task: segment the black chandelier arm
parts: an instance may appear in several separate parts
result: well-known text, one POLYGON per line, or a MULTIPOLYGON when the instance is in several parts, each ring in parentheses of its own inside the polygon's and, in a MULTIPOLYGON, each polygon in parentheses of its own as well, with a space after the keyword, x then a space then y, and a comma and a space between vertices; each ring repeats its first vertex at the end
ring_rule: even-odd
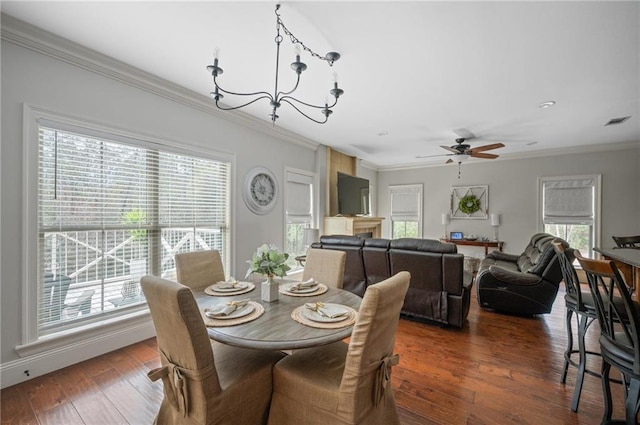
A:
POLYGON ((330 105, 316 105, 308 103, 307 103, 296 98, 291 96, 284 96, 278 100, 282 101, 286 101, 288 102, 286 103, 293 104, 286 99, 290 99, 298 103, 306 106, 311 108, 322 109, 331 109, 337 104, 338 98, 334 98, 334 103, 330 105))
POLYGON ((298 73, 297 78, 294 88, 287 92, 278 92, 276 96, 276 99, 280 99, 294 92, 298 87, 300 80, 301 74, 299 74, 298 73))
POLYGON ((237 109, 250 105, 259 100, 264 99, 271 99, 271 95, 267 93, 266 94, 266 95, 261 96, 246 103, 235 107, 221 107, 218 100, 216 100, 216 106, 220 109, 226 111, 234 110, 237 109))
POLYGON ((215 78, 214 79, 214 84, 217 89, 221 92, 225 94, 233 95, 238 96, 251 96, 262 95, 267 96, 272 100, 274 99, 273 98, 271 94, 265 91, 261 91, 250 93, 239 93, 233 92, 226 90, 219 86, 215 78))
MULTIPOLYGON (((325 115, 325 117, 324 121, 320 121, 315 119, 311 117, 305 113, 291 102, 283 98, 283 99, 280 100, 288 104, 296 110, 302 115, 306 117, 308 119, 314 122, 319 124, 323 124, 327 122, 328 118, 328 115, 325 115)), ((296 100, 298 100, 294 98, 290 99, 296 100)), ((315 107, 317 106, 309 105, 315 107)), ((321 108, 324 109, 324 107, 321 108)))

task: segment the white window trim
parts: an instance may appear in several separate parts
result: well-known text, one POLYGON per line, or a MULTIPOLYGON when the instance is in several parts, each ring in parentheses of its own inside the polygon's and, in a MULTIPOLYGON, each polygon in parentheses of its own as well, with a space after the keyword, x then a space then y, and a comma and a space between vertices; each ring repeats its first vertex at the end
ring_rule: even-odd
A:
POLYGON ((602 205, 601 201, 602 181, 602 174, 595 174, 591 175, 578 175, 560 176, 538 177, 537 220, 537 232, 544 232, 543 214, 544 216, 543 205, 543 198, 544 194, 543 187, 544 183, 548 181, 576 180, 585 179, 592 179, 595 181, 594 202, 594 230, 593 243, 594 247, 601 246, 601 219, 602 205))
MULTIPOLYGON (((127 139, 144 140, 159 147, 168 148, 175 152, 201 155, 206 158, 229 162, 231 167, 230 184, 230 216, 234 217, 235 203, 234 191, 236 174, 236 155, 207 150, 182 142, 132 132, 83 118, 76 117, 41 107, 24 103, 23 108, 23 185, 22 273, 22 303, 21 344, 15 348, 21 357, 53 350, 59 350, 63 347, 78 343, 86 339, 88 334, 95 336, 121 332, 130 325, 140 322, 141 317, 150 323, 150 315, 146 306, 140 309, 111 320, 101 320, 77 328, 39 337, 37 328, 38 258, 38 144, 39 122, 45 120, 97 132, 105 133, 127 139)), ((235 220, 230 221, 230 239, 229 264, 234 264, 235 252, 235 220)))
MULTIPOLYGON (((418 233, 417 237, 422 239, 423 235, 423 184, 408 184, 404 185, 392 185, 388 186, 389 192, 390 208, 389 212, 391 225, 391 234, 393 238, 393 224, 394 220, 392 203, 393 201, 393 191, 400 189, 417 189, 419 194, 418 211, 417 215, 418 223, 418 233)), ((401 219, 400 221, 408 221, 402 219, 408 217, 396 217, 401 219)))

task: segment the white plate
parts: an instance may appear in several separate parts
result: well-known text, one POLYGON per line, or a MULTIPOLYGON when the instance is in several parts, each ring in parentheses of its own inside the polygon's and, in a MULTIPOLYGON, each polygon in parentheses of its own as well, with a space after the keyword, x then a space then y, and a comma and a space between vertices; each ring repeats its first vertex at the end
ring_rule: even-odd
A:
MULTIPOLYGON (((250 314, 255 310, 255 306, 252 304, 248 304, 238 308, 230 314, 225 316, 218 316, 212 317, 206 316, 212 319, 220 320, 233 319, 243 317, 250 314)), ((211 309, 205 309, 205 316, 206 312, 211 309)))
POLYGON ((292 293, 309 293, 317 291, 321 288, 316 284, 315 286, 306 288, 296 289, 291 289, 293 285, 294 288, 296 284, 292 284, 286 288, 286 290, 292 293))
POLYGON ((344 308, 345 314, 341 316, 332 318, 331 317, 327 317, 309 308, 305 307, 303 308, 302 313, 307 319, 318 322, 322 322, 326 323, 337 322, 346 320, 350 318, 349 310, 346 307, 337 305, 338 304, 332 304, 332 306, 344 308))
POLYGON ((235 287, 227 288, 220 288, 217 283, 212 285, 211 284, 211 289, 218 292, 232 292, 244 290, 248 288, 248 283, 244 282, 238 282, 235 287))

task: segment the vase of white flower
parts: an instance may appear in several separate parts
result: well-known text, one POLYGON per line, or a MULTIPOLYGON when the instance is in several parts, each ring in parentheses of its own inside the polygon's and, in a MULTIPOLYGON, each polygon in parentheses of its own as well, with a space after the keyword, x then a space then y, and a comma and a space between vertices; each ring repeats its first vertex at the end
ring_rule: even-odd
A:
POLYGON ((290 268, 286 263, 289 256, 287 253, 278 253, 277 246, 264 244, 258 248, 252 259, 247 261, 250 265, 246 277, 254 273, 267 276, 267 280, 261 284, 262 290, 261 295, 262 301, 270 302, 278 300, 279 295, 278 288, 278 283, 274 280, 274 276, 284 277, 290 268))

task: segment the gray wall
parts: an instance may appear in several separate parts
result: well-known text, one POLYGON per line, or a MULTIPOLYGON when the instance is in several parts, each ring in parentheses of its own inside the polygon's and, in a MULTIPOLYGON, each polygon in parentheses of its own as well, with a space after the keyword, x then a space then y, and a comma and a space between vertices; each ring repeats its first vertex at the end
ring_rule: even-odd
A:
MULTIPOLYGON (((186 93, 196 101, 181 102, 138 86, 128 78, 123 82, 7 41, 3 35, 1 50, 2 140, 0 153, 1 193, 1 248, 0 278, 1 304, 0 313, 1 331, 0 366, 5 366, 19 359, 14 347, 22 343, 22 238, 24 213, 22 204, 23 172, 23 107, 24 103, 125 130, 138 135, 147 135, 203 150, 230 154, 235 157, 232 216, 232 270, 228 271, 235 276, 244 275, 247 269, 246 261, 261 243, 274 243, 282 248, 284 239, 283 196, 279 197, 276 207, 271 213, 261 216, 253 214, 243 203, 241 192, 244 175, 254 166, 264 166, 274 171, 282 191, 285 166, 315 172, 317 167, 318 145, 305 140, 283 141, 280 130, 265 122, 266 131, 259 126, 254 129, 239 125, 220 117, 225 113, 197 106, 197 93, 186 93)), ((49 358, 47 363, 64 365, 63 357, 68 353, 60 353, 57 358, 49 358)), ((97 351, 109 351, 118 347, 106 345, 97 351)), ((29 368, 29 364, 23 359, 20 367, 29 368)), ((202 105, 211 102, 204 94, 202 105)), ((323 204, 318 210, 324 211, 323 204)))
MULTIPOLYGON (((389 216, 389 185, 422 183, 424 187, 423 214, 423 238, 436 238, 443 237, 444 229, 441 223, 441 214, 448 211, 450 186, 489 185, 489 213, 501 213, 500 239, 505 241, 505 252, 520 252, 532 234, 538 230, 538 177, 592 174, 602 174, 602 186, 601 241, 603 246, 613 246, 612 234, 640 234, 640 147, 619 150, 536 157, 528 159, 496 160, 473 160, 462 165, 460 180, 457 165, 452 165, 396 171, 378 172, 378 213, 383 216, 389 216)), ((446 231, 455 231, 493 238, 494 232, 489 220, 452 219, 446 231)), ((470 256, 483 255, 481 248, 460 247, 460 251, 470 256)), ((390 221, 385 219, 382 232, 387 238, 390 234, 390 221)))

